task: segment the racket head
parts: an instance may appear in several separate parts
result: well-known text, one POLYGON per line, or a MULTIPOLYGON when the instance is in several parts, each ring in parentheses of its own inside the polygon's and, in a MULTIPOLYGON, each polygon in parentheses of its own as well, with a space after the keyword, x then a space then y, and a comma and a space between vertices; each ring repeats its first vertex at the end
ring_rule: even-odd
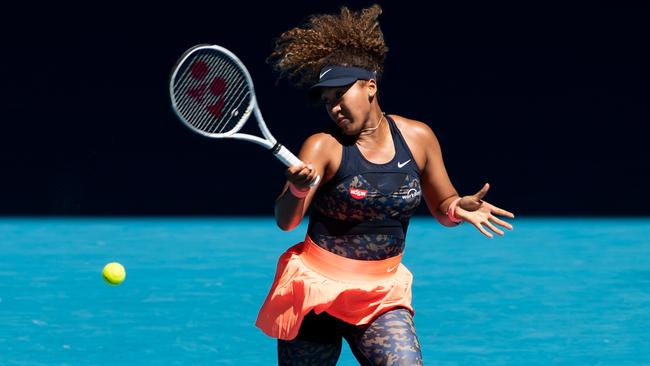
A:
POLYGON ((232 52, 221 46, 202 44, 190 48, 180 57, 172 71, 170 78, 170 95, 173 109, 181 121, 192 130, 202 135, 213 138, 222 138, 231 136, 240 130, 256 107, 256 100, 252 80, 249 73, 243 64, 232 52))

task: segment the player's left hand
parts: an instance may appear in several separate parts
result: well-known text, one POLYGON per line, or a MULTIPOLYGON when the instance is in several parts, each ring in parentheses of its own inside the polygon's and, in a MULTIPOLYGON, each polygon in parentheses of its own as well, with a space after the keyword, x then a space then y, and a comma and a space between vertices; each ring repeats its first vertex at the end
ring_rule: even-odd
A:
POLYGON ((462 197, 457 206, 455 212, 456 217, 472 224, 481 232, 490 238, 494 236, 482 226, 486 226, 491 230, 499 235, 503 236, 504 232, 493 224, 497 224, 512 231, 513 226, 507 222, 496 217, 494 214, 511 218, 514 218, 514 214, 510 212, 497 207, 487 202, 482 199, 490 188, 489 183, 486 183, 480 191, 473 195, 462 197))

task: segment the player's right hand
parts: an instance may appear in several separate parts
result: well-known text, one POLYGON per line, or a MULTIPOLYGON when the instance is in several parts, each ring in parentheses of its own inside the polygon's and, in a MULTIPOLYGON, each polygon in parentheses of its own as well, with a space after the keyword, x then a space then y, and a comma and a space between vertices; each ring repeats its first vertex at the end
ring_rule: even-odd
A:
POLYGON ((292 183, 296 188, 303 189, 310 189, 310 184, 318 175, 311 164, 302 163, 288 168, 285 172, 288 181, 292 183))

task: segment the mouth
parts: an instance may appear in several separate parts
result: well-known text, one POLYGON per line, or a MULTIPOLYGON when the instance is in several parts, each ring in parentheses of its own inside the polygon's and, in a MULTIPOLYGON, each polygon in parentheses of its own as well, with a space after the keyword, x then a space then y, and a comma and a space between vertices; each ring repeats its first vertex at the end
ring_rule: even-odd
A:
POLYGON ((340 125, 349 124, 350 122, 351 121, 347 118, 343 117, 339 117, 338 119, 337 117, 337 124, 340 125))

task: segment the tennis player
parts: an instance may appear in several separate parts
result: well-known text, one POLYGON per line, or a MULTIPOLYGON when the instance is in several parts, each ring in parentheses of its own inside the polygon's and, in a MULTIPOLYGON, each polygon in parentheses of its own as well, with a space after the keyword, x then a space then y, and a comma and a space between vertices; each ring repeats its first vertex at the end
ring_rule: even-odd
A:
POLYGON ((357 359, 363 365, 422 365, 422 356, 413 320, 414 311, 411 305, 411 274, 401 262, 409 220, 423 198, 431 212, 442 225, 451 227, 467 221, 486 236, 505 235, 500 226, 511 230, 513 226, 496 215, 514 218, 513 214, 482 200, 489 188, 488 183, 476 194, 460 197, 450 181, 443 162, 440 146, 433 131, 424 123, 398 115, 383 113, 378 101, 379 83, 387 50, 377 19, 382 10, 376 4, 357 13, 343 7, 339 14, 312 16, 304 26, 293 28, 281 35, 269 60, 278 72, 299 86, 309 85, 309 95, 321 101, 333 123, 330 128, 311 135, 303 144, 298 157, 305 163, 291 167, 286 171, 287 182, 275 205, 276 222, 284 230, 291 230, 299 224, 308 207, 312 206, 307 234, 304 241, 290 248, 280 257, 273 285, 259 313, 256 325, 266 334, 278 339, 278 359, 280 365, 336 365, 344 338, 357 359), (319 174, 322 178, 317 188, 309 185, 319 174))

